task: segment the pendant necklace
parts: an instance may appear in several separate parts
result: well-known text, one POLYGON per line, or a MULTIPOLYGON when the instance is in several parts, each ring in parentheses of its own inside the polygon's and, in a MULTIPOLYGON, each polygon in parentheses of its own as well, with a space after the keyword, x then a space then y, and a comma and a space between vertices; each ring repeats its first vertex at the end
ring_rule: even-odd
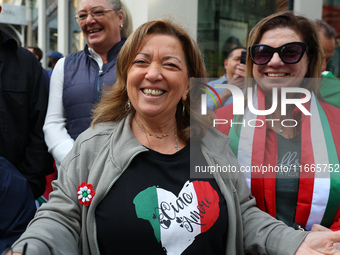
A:
POLYGON ((280 126, 279 133, 283 133, 283 129, 281 124, 280 126))
POLYGON ((156 135, 151 134, 146 131, 139 123, 135 117, 135 119, 136 123, 141 130, 146 134, 150 136, 152 136, 159 139, 162 139, 169 136, 169 133, 165 134, 161 134, 160 136, 156 134, 156 135))

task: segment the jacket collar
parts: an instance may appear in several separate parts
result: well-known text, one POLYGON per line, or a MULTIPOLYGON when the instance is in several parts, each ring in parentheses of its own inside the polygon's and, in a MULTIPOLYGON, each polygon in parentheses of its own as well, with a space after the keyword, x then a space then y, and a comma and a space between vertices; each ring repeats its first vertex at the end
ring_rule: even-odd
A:
POLYGON ((207 131, 205 136, 202 140, 202 149, 206 149, 207 154, 211 156, 212 157, 219 157, 219 154, 222 158, 223 156, 228 154, 228 148, 230 140, 230 138, 223 134, 219 131, 213 127, 209 127, 208 131, 207 131))
POLYGON ((113 159, 117 164, 117 165, 121 167, 121 172, 124 167, 129 165, 130 161, 134 158, 134 156, 141 152, 149 150, 143 146, 136 138, 131 130, 130 123, 132 119, 132 114, 125 118, 117 124, 113 135, 110 142, 110 147, 112 151, 111 155, 113 159))

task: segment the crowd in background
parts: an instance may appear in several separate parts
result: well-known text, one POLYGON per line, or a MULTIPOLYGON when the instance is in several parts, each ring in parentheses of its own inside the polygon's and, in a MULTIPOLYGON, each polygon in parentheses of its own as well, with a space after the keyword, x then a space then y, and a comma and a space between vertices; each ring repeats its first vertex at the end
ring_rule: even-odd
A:
POLYGON ((206 84, 216 93, 208 101, 209 112, 205 117, 200 114, 200 102, 191 93, 190 78, 208 78, 199 47, 186 31, 175 23, 167 20, 149 21, 132 31, 131 14, 120 0, 82 0, 75 17, 86 41, 86 47, 81 51, 64 56, 57 50, 47 54, 51 70, 47 71, 40 64, 43 54, 37 46, 20 47, 5 31, 0 31, 0 56, 7 65, 0 65, 0 191, 0 212, 4 216, 0 222, 0 253, 15 254, 111 254, 114 249, 117 253, 190 254, 307 254, 314 251, 320 254, 340 254, 340 222, 339 171, 331 171, 330 166, 339 168, 340 148, 340 82, 326 67, 336 48, 336 37, 334 29, 322 20, 313 21, 288 11, 273 14, 261 20, 249 33, 247 45, 233 45, 226 54, 223 64, 226 70, 224 77, 206 84), (192 156, 202 166, 216 165, 245 166, 279 166, 280 172, 225 173, 215 173, 209 177, 193 178, 190 174, 192 156), (244 115, 233 114, 234 100, 231 90, 214 87, 221 84, 237 86, 259 111, 255 114, 246 104, 244 115), (296 107, 282 104, 280 96, 291 88, 301 88, 298 92, 292 89, 288 99, 303 102, 296 107), (212 128, 213 118, 230 120, 224 124, 212 128), (263 125, 232 125, 232 123, 247 123, 255 119, 263 125), (310 171, 311 167, 325 166, 327 171, 310 171), (267 110, 267 116, 258 112, 267 110))

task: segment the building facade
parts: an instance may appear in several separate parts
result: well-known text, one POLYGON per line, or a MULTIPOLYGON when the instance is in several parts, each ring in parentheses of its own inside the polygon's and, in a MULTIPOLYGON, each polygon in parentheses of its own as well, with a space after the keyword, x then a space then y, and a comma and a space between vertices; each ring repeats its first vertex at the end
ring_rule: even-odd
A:
MULTIPOLYGON (((123 0, 129 9, 132 17, 134 29, 146 21, 158 18, 171 18, 183 24, 197 41, 203 53, 209 77, 217 77, 223 74, 223 58, 224 52, 235 43, 245 46, 248 33, 255 24, 264 17, 272 13, 283 10, 292 10, 311 19, 323 19, 331 25, 335 27, 340 40, 340 0, 174 0, 170 1, 164 0, 123 0)), ((78 8, 81 0, 7 0, 1 1, 3 10, 0 16, 0 28, 13 35, 22 46, 37 45, 46 53, 57 50, 65 55, 84 49, 85 44, 79 26, 74 18, 74 14, 78 8)), ((337 48, 334 60, 331 61, 335 74, 339 74, 339 52, 337 48)), ((42 65, 46 67, 46 57, 42 65)))

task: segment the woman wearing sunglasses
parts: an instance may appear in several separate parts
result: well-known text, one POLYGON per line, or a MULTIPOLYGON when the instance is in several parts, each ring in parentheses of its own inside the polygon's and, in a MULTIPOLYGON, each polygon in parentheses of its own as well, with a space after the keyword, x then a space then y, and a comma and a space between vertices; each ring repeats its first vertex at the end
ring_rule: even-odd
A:
POLYGON ((255 109, 268 111, 266 115, 261 115, 254 113, 246 106, 244 116, 232 116, 232 106, 221 108, 215 112, 219 119, 226 119, 242 125, 220 125, 216 127, 231 138, 231 146, 242 168, 246 170, 247 183, 256 199, 259 208, 296 229, 319 230, 340 230, 339 217, 340 213, 339 204, 340 171, 339 167, 340 147, 340 114, 339 109, 325 103, 319 92, 319 80, 323 54, 316 31, 312 23, 307 19, 289 12, 280 12, 267 17, 260 21, 249 34, 246 76, 254 79, 247 79, 247 87, 252 89, 252 94, 246 94, 246 98, 251 97, 255 109), (310 92, 311 98, 307 101, 309 93, 289 93, 285 96, 292 102, 308 101, 298 107, 294 104, 280 105, 285 102, 281 99, 284 90, 293 90, 293 87, 303 88, 305 92, 310 92), (307 109, 310 115, 302 110, 307 109))

